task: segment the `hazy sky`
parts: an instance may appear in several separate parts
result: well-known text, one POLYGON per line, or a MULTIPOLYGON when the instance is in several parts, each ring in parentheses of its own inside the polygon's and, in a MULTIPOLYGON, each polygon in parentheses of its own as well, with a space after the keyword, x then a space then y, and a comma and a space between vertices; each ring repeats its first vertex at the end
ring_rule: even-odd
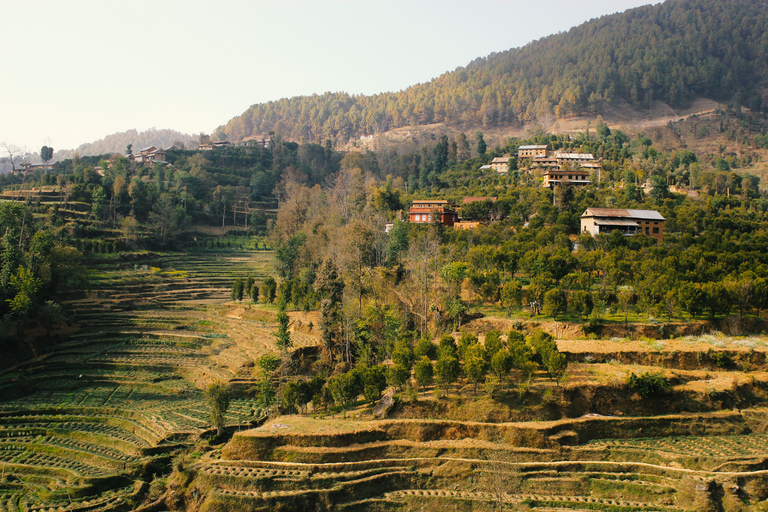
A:
POLYGON ((208 132, 246 110, 250 105, 286 97, 333 91, 368 94, 405 89, 468 63, 475 58, 517 47, 596 17, 655 2, 639 0, 551 0, 543 2, 508 0, 334 0, 210 1, 184 0, 123 1, 113 0, 2 0, 0 42, 3 52, 0 85, 0 141, 37 151, 44 144, 67 150, 127 129, 168 128, 188 133, 208 132))

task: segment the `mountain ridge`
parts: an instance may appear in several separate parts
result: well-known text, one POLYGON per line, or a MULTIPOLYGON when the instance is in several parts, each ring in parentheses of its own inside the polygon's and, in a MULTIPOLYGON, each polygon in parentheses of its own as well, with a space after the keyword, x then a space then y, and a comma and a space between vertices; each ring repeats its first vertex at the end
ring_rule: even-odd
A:
POLYGON ((543 38, 524 46, 478 58, 427 83, 417 84, 404 90, 366 96, 335 92, 296 97, 256 104, 214 131, 214 138, 233 140, 274 131, 288 138, 315 142, 329 139, 340 145, 361 135, 382 133, 394 128, 443 122, 454 126, 474 127, 523 126, 552 114, 559 119, 586 114, 599 115, 605 106, 622 99, 639 110, 659 99, 674 107, 683 107, 700 97, 747 106, 754 110, 764 110, 768 52, 768 6, 755 0, 669 0, 660 4, 645 6, 591 20, 569 30, 543 38))

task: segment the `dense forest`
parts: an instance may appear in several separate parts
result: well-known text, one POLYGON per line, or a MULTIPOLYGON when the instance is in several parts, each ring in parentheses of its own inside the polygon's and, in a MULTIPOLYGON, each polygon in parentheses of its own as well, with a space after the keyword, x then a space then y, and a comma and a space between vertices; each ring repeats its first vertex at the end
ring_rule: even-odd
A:
POLYGON ((318 141, 329 139, 340 145, 361 135, 379 133, 398 127, 442 122, 461 127, 479 127, 520 125, 551 116, 563 117, 583 113, 599 114, 605 104, 623 100, 639 110, 647 109, 653 100, 661 100, 673 106, 684 106, 697 96, 743 105, 760 112, 765 106, 761 88, 766 77, 765 63, 768 59, 768 6, 756 0, 668 0, 661 4, 646 6, 592 20, 563 33, 552 35, 524 46, 484 57, 424 84, 415 85, 404 91, 369 96, 329 93, 284 99, 255 105, 214 132, 215 138, 232 140, 275 131, 295 140, 318 141))

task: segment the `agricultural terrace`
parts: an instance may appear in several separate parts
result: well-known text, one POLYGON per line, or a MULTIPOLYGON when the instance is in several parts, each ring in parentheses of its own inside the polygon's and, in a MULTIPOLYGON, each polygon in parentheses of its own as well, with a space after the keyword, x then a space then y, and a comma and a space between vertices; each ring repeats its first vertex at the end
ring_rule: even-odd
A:
MULTIPOLYGON (((235 277, 253 276, 258 282, 270 273, 272 255, 269 251, 238 250, 148 254, 135 261, 101 260, 89 267, 90 290, 64 302, 64 306, 80 329, 52 353, 0 375, 3 400, 0 404, 0 511, 79 510, 86 511, 131 510, 155 491, 144 483, 169 472, 170 461, 189 440, 208 435, 211 428, 210 411, 201 389, 214 380, 228 381, 236 377, 247 382, 251 375, 244 363, 267 353, 272 345, 274 312, 230 314, 229 289, 235 277)), ((262 418, 263 412, 251 399, 233 398, 224 419, 231 428, 245 428, 262 418)))
MULTIPOLYGON (((768 410, 764 407, 768 385, 766 336, 737 337, 710 334, 662 340, 617 338, 606 340, 565 338, 556 343, 569 362, 566 375, 556 383, 540 368, 523 391, 519 370, 512 369, 507 379, 516 385, 500 382, 477 391, 465 374, 451 385, 420 385, 414 379, 399 392, 390 387, 395 404, 382 412, 381 402, 362 400, 361 396, 346 404, 318 406, 311 413, 278 416, 255 429, 239 432, 222 448, 194 460, 195 488, 206 496, 205 505, 217 510, 275 509, 301 510, 317 506, 347 510, 600 510, 609 511, 660 510, 743 510, 768 498, 768 477, 764 462, 768 456, 768 410), (631 375, 662 375, 666 383, 663 390, 649 391, 628 386, 631 375)), ((484 326, 503 327, 503 320, 485 318, 465 325, 485 344, 484 326)))

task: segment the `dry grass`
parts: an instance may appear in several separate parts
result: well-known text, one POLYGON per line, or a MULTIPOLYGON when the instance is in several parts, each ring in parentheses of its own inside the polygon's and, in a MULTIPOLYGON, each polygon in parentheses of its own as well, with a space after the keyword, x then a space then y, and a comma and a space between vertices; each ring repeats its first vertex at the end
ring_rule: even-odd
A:
POLYGON ((704 353, 710 350, 722 350, 735 351, 747 353, 751 351, 768 352, 768 336, 733 337, 721 335, 707 335, 698 337, 692 336, 679 339, 655 340, 634 340, 626 338, 615 338, 604 340, 580 340, 564 339, 558 340, 558 348, 562 351, 581 354, 587 353, 604 354, 627 352, 658 352, 681 353, 685 352, 704 353))

